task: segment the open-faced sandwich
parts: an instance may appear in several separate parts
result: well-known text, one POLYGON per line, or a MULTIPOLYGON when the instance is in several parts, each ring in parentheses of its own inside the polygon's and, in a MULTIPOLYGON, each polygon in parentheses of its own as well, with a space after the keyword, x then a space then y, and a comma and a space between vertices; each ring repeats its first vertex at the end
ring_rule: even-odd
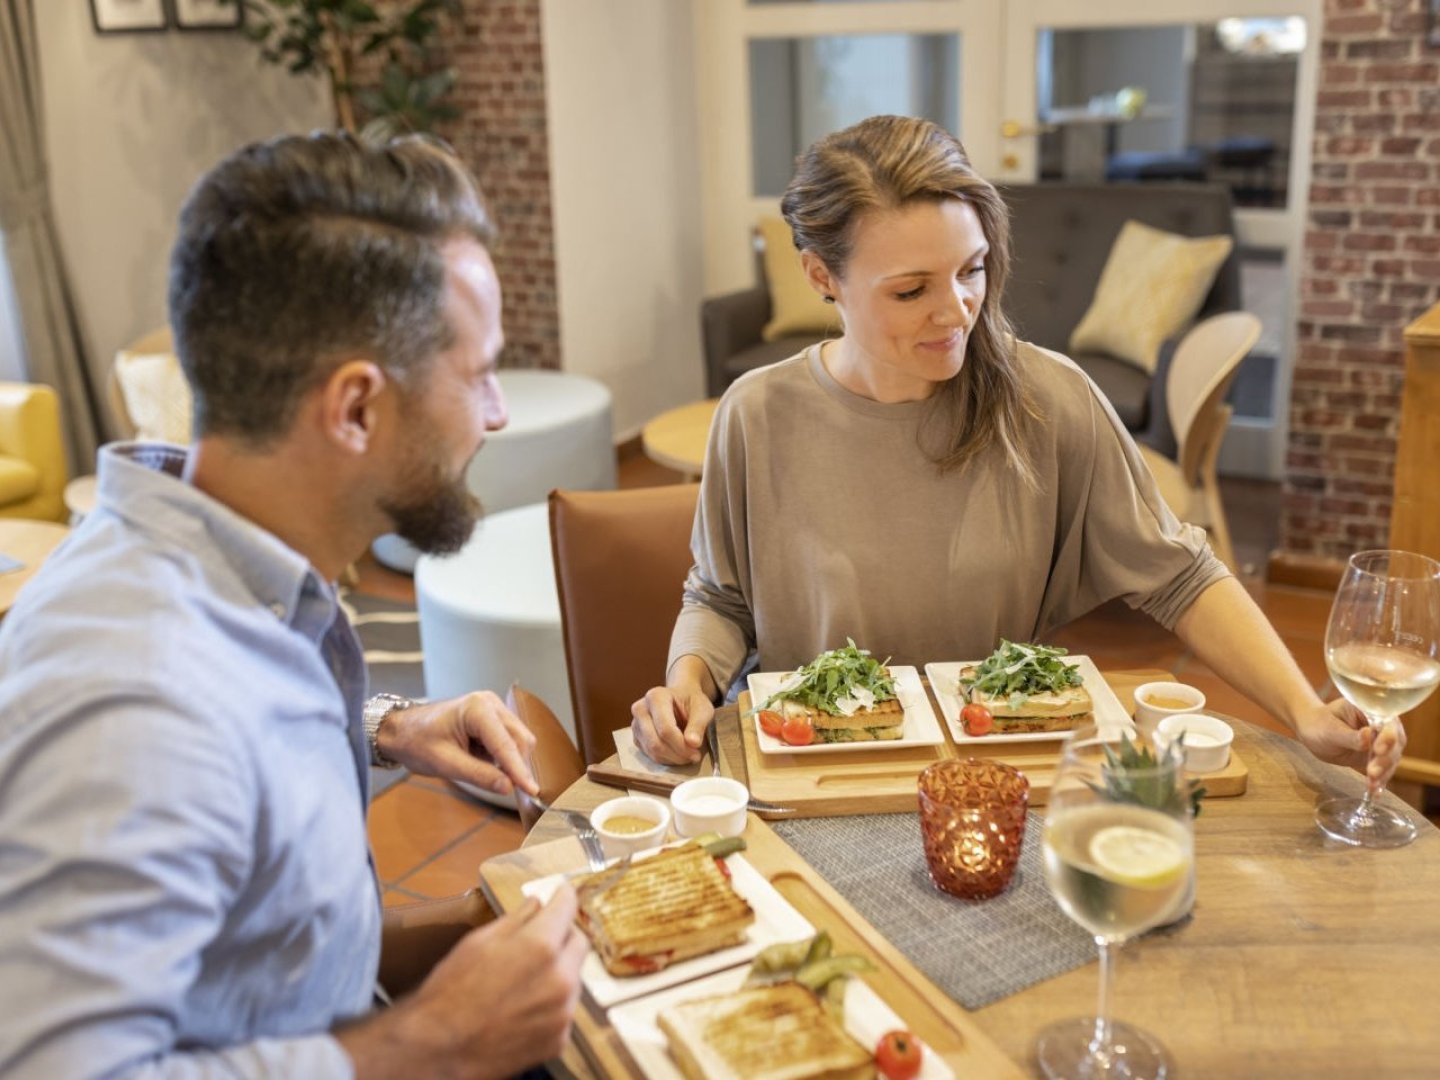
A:
MULTIPOLYGON (((1078 668, 1063 661, 1066 649, 1030 644, 1016 644, 1002 639, 1000 647, 979 665, 962 668, 959 679, 960 696, 968 700, 970 706, 982 707, 993 721, 993 730, 999 733, 1071 731, 1093 720, 1093 703, 1078 668)), ((967 733, 981 734, 970 727, 970 716, 965 716, 967 733)))
POLYGON ((788 677, 782 686, 761 705, 761 726, 767 730, 765 711, 779 715, 776 734, 793 744, 897 740, 902 738, 905 717, 894 683, 885 665, 847 639, 847 646, 822 653, 817 658, 788 677), (784 734, 786 724, 792 728, 801 727, 801 739, 784 734))
POLYGON ((858 1080, 875 1076, 875 1056, 847 1033, 843 1025, 845 985, 850 975, 874 968, 859 955, 832 955, 829 935, 823 932, 812 939, 771 946, 757 956, 744 987, 735 992, 681 1003, 660 1012, 656 1020, 666 1036, 673 1057, 688 1080, 858 1080))
POLYGON ((660 971, 672 963, 742 943, 756 915, 747 901, 736 892, 727 874, 707 848, 693 842, 619 868, 613 868, 577 879, 578 922, 590 939, 608 972, 619 977, 660 971))

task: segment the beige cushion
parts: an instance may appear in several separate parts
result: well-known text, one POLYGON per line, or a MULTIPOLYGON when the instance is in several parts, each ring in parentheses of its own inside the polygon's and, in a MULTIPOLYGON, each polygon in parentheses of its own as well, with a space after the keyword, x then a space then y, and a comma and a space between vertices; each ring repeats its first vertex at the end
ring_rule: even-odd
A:
POLYGON ((780 217, 765 217, 756 225, 764 244, 764 264, 771 302, 771 318, 761 333, 765 340, 770 341, 797 334, 839 332, 840 324, 834 307, 825 303, 806 278, 788 224, 780 217))
POLYGON ((1165 232, 1131 220, 1125 223, 1113 244, 1089 309, 1071 335, 1069 346, 1073 353, 1101 352, 1129 362, 1151 373, 1156 368, 1160 346, 1183 331, 1199 312, 1218 270, 1230 253, 1234 241, 1227 235, 1191 238, 1165 232))
POLYGON ((143 441, 161 441, 185 444, 190 441, 192 394, 174 353, 138 353, 123 351, 117 355, 115 372, 126 410, 136 429, 136 438, 143 441))

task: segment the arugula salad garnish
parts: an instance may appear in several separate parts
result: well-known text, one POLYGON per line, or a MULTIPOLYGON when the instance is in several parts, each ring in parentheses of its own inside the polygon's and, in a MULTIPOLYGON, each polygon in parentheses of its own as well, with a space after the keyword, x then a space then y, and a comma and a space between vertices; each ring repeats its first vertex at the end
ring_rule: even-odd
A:
POLYGON ((1059 693, 1082 684, 1082 676, 1077 668, 1065 663, 1062 659, 1067 653, 1065 648, 1013 643, 1002 638, 1000 646, 969 676, 960 678, 961 691, 968 697, 972 689, 993 697, 1006 697, 1010 708, 1019 708, 1032 694, 1059 693))
POLYGON ((858 648, 852 639, 847 638, 847 646, 825 652, 787 678, 782 688, 770 696, 762 707, 769 707, 779 701, 790 700, 833 715, 852 715, 857 708, 872 706, 875 702, 897 698, 897 691, 884 663, 876 661, 867 650, 858 648))

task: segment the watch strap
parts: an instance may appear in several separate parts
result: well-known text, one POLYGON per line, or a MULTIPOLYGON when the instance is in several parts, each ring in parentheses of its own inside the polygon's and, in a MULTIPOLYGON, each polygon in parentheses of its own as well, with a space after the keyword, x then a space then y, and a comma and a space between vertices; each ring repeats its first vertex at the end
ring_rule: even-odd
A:
POLYGON ((379 729, 384 720, 394 711, 408 709, 417 703, 409 699, 394 694, 381 692, 374 695, 366 701, 363 710, 363 727, 372 765, 383 768, 399 768, 400 763, 386 756, 378 746, 377 738, 379 729))

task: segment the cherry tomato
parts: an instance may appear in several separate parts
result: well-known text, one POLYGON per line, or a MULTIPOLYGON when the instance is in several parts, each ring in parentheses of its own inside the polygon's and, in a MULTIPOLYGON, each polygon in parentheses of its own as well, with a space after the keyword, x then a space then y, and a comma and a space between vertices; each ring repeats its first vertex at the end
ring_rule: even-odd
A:
POLYGON ((782 725, 781 736, 784 742, 790 745, 799 746, 809 745, 814 742, 815 734, 812 724, 806 719, 795 717, 785 718, 782 725))
POLYGON ((910 1080, 918 1074, 922 1066, 923 1047, 908 1030, 894 1030, 883 1035, 877 1046, 875 1054, 879 1073, 887 1080, 910 1080))
POLYGON ((781 737, 783 718, 780 713, 772 710, 763 710, 758 713, 758 720, 762 731, 766 734, 776 738, 781 737))
POLYGON ((972 703, 964 706, 961 713, 962 725, 966 733, 971 736, 982 736, 988 734, 993 730, 994 724, 993 717, 989 710, 982 705, 972 703))

